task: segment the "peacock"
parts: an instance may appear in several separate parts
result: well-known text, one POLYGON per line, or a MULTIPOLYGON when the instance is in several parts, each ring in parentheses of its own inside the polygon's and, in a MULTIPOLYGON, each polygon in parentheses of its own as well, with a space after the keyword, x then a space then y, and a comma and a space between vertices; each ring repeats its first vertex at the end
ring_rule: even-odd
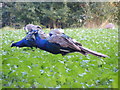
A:
POLYGON ((61 33, 55 34, 55 33, 49 36, 49 38, 45 39, 43 39, 40 37, 39 30, 33 30, 26 36, 27 37, 18 42, 12 44, 11 47, 15 47, 13 46, 20 47, 34 47, 44 50, 53 54, 62 54, 63 56, 69 53, 78 52, 84 55, 90 54, 101 57, 107 57, 109 56, 99 53, 96 52, 86 48, 82 46, 83 45, 77 42, 73 39, 63 33, 61 33))

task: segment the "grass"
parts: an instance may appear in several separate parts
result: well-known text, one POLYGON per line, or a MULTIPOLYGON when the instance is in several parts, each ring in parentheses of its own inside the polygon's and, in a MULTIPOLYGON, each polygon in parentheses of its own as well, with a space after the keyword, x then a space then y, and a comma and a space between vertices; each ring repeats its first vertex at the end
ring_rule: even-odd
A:
MULTIPOLYGON (((0 32, 2 36, 2 48, 1 52, 2 58, 2 87, 5 88, 58 88, 118 88, 118 31, 117 29, 111 30, 113 29, 95 29, 75 28, 71 28, 65 29, 65 33, 75 39, 79 42, 83 44, 83 46, 101 53, 105 54, 109 56, 109 58, 100 58, 91 55, 85 56, 79 53, 72 53, 65 56, 61 56, 60 54, 56 55, 54 55, 45 51, 38 49, 34 48, 33 50, 29 50, 29 48, 17 48, 15 47, 11 48, 10 46, 13 40, 15 43, 25 37, 25 32, 21 29, 15 29, 7 27, 8 28, 4 28, 0 29, 0 32)), ((47 30, 45 30, 45 32, 50 32, 47 30)))

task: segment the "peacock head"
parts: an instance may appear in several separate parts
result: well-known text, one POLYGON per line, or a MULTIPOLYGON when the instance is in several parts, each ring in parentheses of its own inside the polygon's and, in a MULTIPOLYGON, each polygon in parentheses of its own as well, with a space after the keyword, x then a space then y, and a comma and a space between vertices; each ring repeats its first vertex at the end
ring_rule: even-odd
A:
POLYGON ((32 31, 33 30, 42 30, 42 26, 41 28, 39 25, 27 24, 24 28, 24 29, 27 33, 32 31))
POLYGON ((12 43, 11 46, 11 47, 15 47, 16 45, 16 43, 12 43))
POLYGON ((58 34, 63 34, 64 32, 64 30, 62 29, 54 29, 52 30, 51 30, 49 34, 50 36, 58 34))

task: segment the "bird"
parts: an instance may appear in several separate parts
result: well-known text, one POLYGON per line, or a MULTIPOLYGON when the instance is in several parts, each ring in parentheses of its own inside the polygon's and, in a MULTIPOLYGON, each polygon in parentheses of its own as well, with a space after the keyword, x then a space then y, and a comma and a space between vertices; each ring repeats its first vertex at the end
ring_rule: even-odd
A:
POLYGON ((77 41, 77 45, 75 40, 75 43, 74 40, 68 36, 64 34, 53 34, 53 35, 48 38, 50 39, 41 39, 39 36, 38 31, 35 31, 35 33, 33 31, 34 36, 35 35, 35 39, 37 47, 41 49, 49 52, 55 54, 62 54, 63 56, 69 53, 78 52, 84 55, 90 54, 101 57, 107 57, 109 56, 96 52, 82 46, 79 42, 79 45, 77 41))
POLYGON ((33 29, 40 30, 42 29, 42 27, 38 25, 30 24, 28 24, 23 27, 24 29, 27 33, 32 31, 33 29))
POLYGON ((48 38, 44 39, 41 38, 39 32, 38 34, 39 30, 36 29, 36 30, 29 31, 31 32, 22 40, 18 42, 12 44, 11 46, 14 47, 12 46, 23 47, 25 46, 30 47, 34 47, 44 50, 53 54, 62 54, 63 56, 69 53, 78 52, 84 55, 91 54, 95 56, 103 57, 107 57, 109 56, 96 52, 82 46, 82 44, 81 44, 70 37, 64 34, 64 32, 59 33, 57 32, 61 30, 57 30, 57 29, 50 32, 49 34, 50 36, 48 38), (34 37, 34 38, 32 37, 33 35, 34 37), (27 40, 26 38, 27 36, 27 40), (54 33, 51 33, 52 32, 54 33))
POLYGON ((60 28, 54 28, 56 29, 52 29, 49 33, 49 37, 50 36, 57 34, 64 34, 64 30, 60 28))

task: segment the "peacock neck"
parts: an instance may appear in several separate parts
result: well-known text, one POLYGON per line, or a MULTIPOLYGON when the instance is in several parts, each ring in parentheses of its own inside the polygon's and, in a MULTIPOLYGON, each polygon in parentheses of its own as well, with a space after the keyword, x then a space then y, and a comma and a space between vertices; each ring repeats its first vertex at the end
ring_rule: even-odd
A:
POLYGON ((44 44, 48 41, 45 39, 41 39, 39 35, 40 34, 35 34, 36 43, 39 48, 42 48, 46 45, 44 44))

